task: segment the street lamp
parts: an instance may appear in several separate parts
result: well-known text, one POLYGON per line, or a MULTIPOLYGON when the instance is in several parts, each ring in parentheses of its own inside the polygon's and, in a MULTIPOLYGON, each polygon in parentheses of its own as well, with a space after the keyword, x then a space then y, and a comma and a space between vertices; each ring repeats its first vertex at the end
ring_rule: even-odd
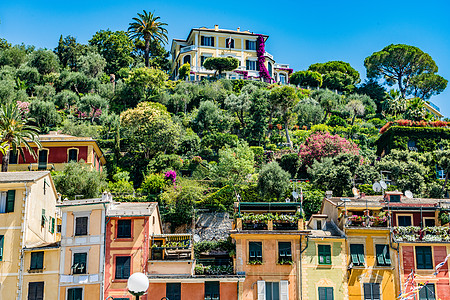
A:
POLYGON ((149 286, 149 281, 146 275, 142 273, 138 272, 137 273, 133 273, 128 279, 127 284, 127 288, 130 293, 134 296, 136 296, 136 299, 138 300, 141 295, 145 294, 149 286))

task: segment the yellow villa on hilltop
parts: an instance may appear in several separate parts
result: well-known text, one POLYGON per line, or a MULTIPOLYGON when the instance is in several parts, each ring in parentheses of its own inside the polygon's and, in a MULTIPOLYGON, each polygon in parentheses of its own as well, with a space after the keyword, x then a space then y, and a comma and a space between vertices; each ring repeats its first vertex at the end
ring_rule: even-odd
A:
POLYGON ((216 71, 204 69, 203 64, 206 59, 210 57, 233 57, 239 60, 239 66, 235 71, 226 72, 226 77, 230 79, 241 79, 264 80, 267 82, 278 82, 282 84, 289 82, 289 76, 292 72, 288 64, 280 64, 276 63, 273 56, 265 51, 265 44, 269 36, 248 31, 242 31, 238 28, 234 30, 219 29, 218 24, 212 29, 204 27, 191 29, 186 40, 174 39, 170 50, 172 58, 172 68, 171 72, 174 79, 179 79, 178 69, 185 63, 189 63, 191 67, 191 73, 190 80, 200 80, 214 75, 216 71))

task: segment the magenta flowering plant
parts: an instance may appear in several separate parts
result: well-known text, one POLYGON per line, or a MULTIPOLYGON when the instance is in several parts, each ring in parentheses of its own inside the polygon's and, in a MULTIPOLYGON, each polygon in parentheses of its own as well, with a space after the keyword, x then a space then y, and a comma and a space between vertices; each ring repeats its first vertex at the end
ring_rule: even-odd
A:
POLYGON ((176 172, 174 170, 170 170, 165 173, 165 179, 168 180, 173 181, 171 182, 175 184, 176 178, 176 172))
POLYGON ((311 166, 315 160, 320 161, 325 157, 334 157, 342 153, 349 153, 359 155, 359 149, 357 145, 351 141, 337 135, 332 135, 328 132, 317 132, 310 135, 305 142, 306 143, 300 145, 299 150, 299 155, 306 166, 311 166))
POLYGON ((245 80, 248 79, 248 71, 242 70, 235 70, 234 72, 238 74, 242 74, 245 80))
POLYGON ((271 83, 272 79, 266 67, 265 66, 265 55, 264 57, 265 51, 265 44, 263 35, 259 34, 258 33, 257 42, 257 48, 256 50, 258 59, 257 62, 257 66, 260 73, 260 77, 266 82, 271 83))

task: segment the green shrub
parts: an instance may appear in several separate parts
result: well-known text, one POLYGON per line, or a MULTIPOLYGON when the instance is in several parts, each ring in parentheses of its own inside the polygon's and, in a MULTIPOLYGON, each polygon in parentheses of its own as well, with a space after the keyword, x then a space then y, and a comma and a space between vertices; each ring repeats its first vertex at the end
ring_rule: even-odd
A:
POLYGON ((338 116, 334 115, 332 115, 329 119, 327 123, 328 126, 335 127, 339 126, 346 127, 347 125, 346 121, 342 118, 338 116))
POLYGON ((163 189, 166 185, 167 184, 163 174, 159 174, 151 173, 147 175, 146 175, 143 182, 141 187, 143 192, 147 194, 157 194, 161 193, 163 189))

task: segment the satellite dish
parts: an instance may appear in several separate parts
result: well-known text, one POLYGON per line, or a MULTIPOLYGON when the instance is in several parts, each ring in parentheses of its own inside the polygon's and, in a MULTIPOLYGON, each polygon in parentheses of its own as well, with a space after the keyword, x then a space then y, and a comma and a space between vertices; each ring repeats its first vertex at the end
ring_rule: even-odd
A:
POLYGON ((387 189, 387 185, 385 181, 384 180, 380 180, 379 185, 380 183, 380 185, 383 189, 387 189))
POLYGON ((381 183, 375 182, 372 187, 373 191, 376 192, 381 192, 382 188, 383 187, 379 184, 381 183))
POLYGON ((193 236, 194 242, 198 243, 199 242, 200 242, 201 239, 199 235, 198 234, 194 234, 194 238, 193 236))
POLYGON ((404 194, 405 194, 405 196, 409 199, 413 198, 413 194, 410 190, 406 190, 404 194))
POLYGON ((290 198, 288 196, 285 200, 286 203, 290 203, 290 198))
POLYGON ((299 196, 297 192, 295 191, 291 193, 293 194, 292 195, 294 199, 297 199, 299 196))
POLYGON ((360 196, 359 195, 359 192, 357 188, 355 187, 353 187, 352 190, 353 195, 356 197, 360 196))

